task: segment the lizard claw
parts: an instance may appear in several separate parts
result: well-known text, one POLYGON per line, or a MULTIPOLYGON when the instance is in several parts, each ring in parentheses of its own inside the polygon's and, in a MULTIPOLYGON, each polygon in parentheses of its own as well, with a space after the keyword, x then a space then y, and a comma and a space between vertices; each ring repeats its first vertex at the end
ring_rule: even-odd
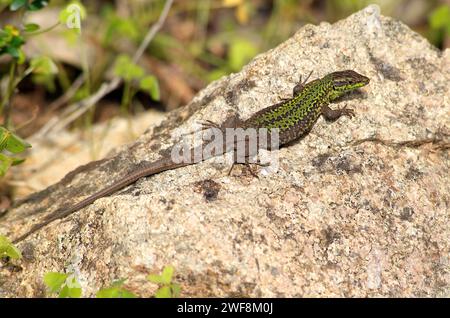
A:
POLYGON ((212 128, 216 128, 220 129, 220 126, 216 123, 213 122, 209 120, 199 122, 200 126, 201 124, 201 131, 206 130, 212 128))
POLYGON ((349 117, 350 118, 356 117, 355 116, 355 111, 353 109, 347 108, 344 108, 340 109, 341 114, 349 117))
POLYGON ((201 121, 197 123, 201 125, 201 126, 199 130, 194 131, 186 133, 181 135, 183 137, 188 136, 213 128, 219 128, 220 130, 220 126, 213 122, 209 120, 204 120, 206 121, 201 121))

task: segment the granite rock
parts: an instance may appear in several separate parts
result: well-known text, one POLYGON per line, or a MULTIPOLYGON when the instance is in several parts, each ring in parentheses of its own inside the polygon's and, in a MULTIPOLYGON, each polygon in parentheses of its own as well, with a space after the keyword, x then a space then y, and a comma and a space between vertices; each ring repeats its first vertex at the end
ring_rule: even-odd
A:
POLYGON ((44 296, 43 274, 52 271, 75 273, 87 297, 118 278, 128 278, 126 288, 142 296, 151 296, 158 287, 144 279, 148 273, 159 273, 165 265, 172 264, 176 270, 175 280, 182 285, 182 296, 307 297, 325 296, 352 297, 450 296, 450 180, 449 176, 450 78, 450 50, 440 51, 399 21, 380 15, 378 7, 373 5, 335 24, 307 25, 278 47, 258 56, 238 73, 230 75, 210 84, 184 108, 171 112, 164 122, 146 132, 134 143, 121 147, 113 156, 78 169, 56 184, 23 200, 0 219, 0 233, 12 238, 17 237, 62 205, 74 203, 123 175, 135 163, 154 160, 165 154, 177 139, 172 137, 182 131, 191 131, 200 120, 222 121, 233 111, 246 118, 256 111, 289 96, 298 79, 312 70, 314 79, 336 70, 352 69, 371 78, 370 84, 332 107, 347 106, 356 110, 356 118, 342 118, 331 124, 320 118, 309 135, 289 146, 279 150, 279 170, 275 173, 258 173, 258 179, 240 165, 228 176, 229 167, 218 158, 143 179, 112 196, 103 198, 63 220, 55 222, 19 244, 24 256, 14 267, 3 265, 0 271, 0 297, 44 296), (354 144, 362 139, 373 139, 364 143, 354 144))

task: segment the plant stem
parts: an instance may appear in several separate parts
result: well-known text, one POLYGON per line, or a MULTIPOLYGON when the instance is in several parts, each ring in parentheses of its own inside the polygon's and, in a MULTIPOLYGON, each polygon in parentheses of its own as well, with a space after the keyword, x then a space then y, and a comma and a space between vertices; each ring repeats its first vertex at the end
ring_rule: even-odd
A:
POLYGON ((58 22, 53 25, 45 29, 39 30, 35 32, 25 33, 25 36, 34 36, 42 34, 48 32, 52 30, 60 25, 60 22, 58 22))
POLYGON ((15 84, 15 80, 17 61, 14 59, 11 63, 9 74, 9 80, 7 90, 0 106, 0 114, 2 114, 4 118, 3 123, 4 127, 9 128, 10 124, 10 117, 11 105, 10 100, 14 92, 16 86, 15 84))
POLYGON ((124 84, 122 99, 121 104, 121 110, 123 115, 127 115, 129 112, 129 108, 131 96, 131 82, 129 81, 125 81, 124 84))

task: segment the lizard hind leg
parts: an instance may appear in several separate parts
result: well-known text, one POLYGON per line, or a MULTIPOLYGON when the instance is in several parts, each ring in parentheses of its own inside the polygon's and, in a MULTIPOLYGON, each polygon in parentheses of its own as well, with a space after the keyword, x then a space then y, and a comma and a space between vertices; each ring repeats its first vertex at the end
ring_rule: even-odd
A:
POLYGON ((220 125, 209 120, 205 120, 203 121, 199 121, 198 123, 200 126, 201 127, 197 130, 191 131, 183 134, 180 136, 184 137, 196 134, 212 128, 214 128, 221 129, 220 125))
POLYGON ((301 81, 302 77, 300 77, 300 82, 302 82, 303 86, 305 85, 311 76, 313 72, 313 71, 312 69, 306 78, 303 82, 301 81))
POLYGON ((240 114, 232 114, 227 117, 222 124, 219 124, 214 122, 210 120, 203 120, 198 123, 202 126, 201 131, 213 128, 217 128, 218 129, 223 130, 227 128, 235 128, 242 127, 243 123, 244 123, 241 119, 239 115, 240 114))
POLYGON ((206 130, 212 128, 222 129, 220 128, 222 127, 218 124, 210 120, 203 120, 205 121, 200 121, 199 123, 201 126, 201 131, 206 130))

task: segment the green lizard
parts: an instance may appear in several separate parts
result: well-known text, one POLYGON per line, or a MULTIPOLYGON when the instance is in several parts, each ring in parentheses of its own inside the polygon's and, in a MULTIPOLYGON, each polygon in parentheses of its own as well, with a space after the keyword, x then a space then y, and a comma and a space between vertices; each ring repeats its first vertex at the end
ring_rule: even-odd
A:
MULTIPOLYGON (((280 146, 285 145, 308 133, 321 114, 328 120, 337 120, 341 115, 354 116, 354 110, 346 108, 332 110, 328 105, 346 93, 369 84, 368 78, 351 70, 345 70, 331 73, 319 79, 306 83, 309 77, 304 82, 300 81, 294 88, 293 97, 254 113, 250 118, 242 121, 238 115, 220 126, 210 125, 221 128, 255 128, 278 129, 280 146)), ((142 164, 126 176, 67 209, 63 209, 55 212, 15 240, 14 243, 21 241, 33 233, 52 222, 65 217, 87 206, 99 198, 110 195, 119 190, 135 182, 140 178, 153 175, 161 172, 193 164, 199 161, 175 163, 171 157, 164 157, 154 162, 142 164)), ((203 160, 234 150, 225 146, 223 150, 201 159, 203 160)), ((195 148, 190 150, 193 154, 195 148)))

